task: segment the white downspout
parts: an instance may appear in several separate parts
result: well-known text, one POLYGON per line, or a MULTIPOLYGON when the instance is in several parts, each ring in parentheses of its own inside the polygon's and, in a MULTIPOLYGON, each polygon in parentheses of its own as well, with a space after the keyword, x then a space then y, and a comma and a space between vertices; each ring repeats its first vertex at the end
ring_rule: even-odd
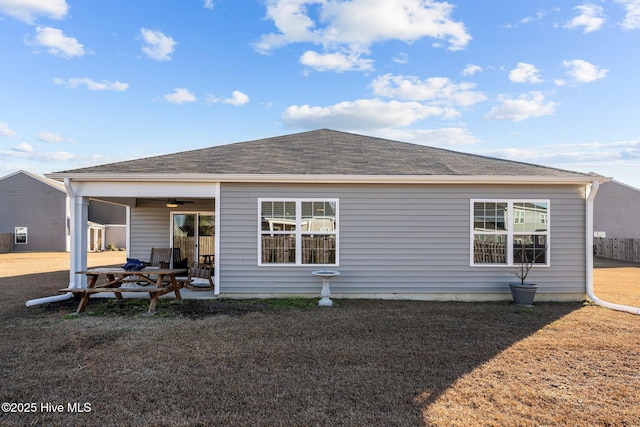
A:
POLYGON ((54 302, 62 301, 70 299, 74 296, 72 292, 67 292, 67 293, 60 295, 45 297, 37 299, 29 300, 26 302, 26 306, 28 307, 36 305, 54 302))
MULTIPOLYGON (((80 228, 76 226, 76 215, 78 211, 76 204, 76 195, 70 183, 68 178, 65 178, 65 185, 67 192, 67 197, 70 202, 70 210, 71 216, 70 225, 72 228, 72 238, 70 250, 70 279, 69 288, 82 287, 82 282, 78 285, 75 281, 75 271, 79 264, 75 258, 79 249, 82 250, 82 245, 76 245, 74 241, 75 237, 73 234, 80 228)), ((68 292, 64 294, 40 298, 26 301, 26 307, 42 304, 67 300, 73 297, 73 292, 68 292)), ((84 235, 85 232, 81 231, 80 235, 84 235)), ((80 262, 80 267, 82 267, 82 262, 80 262)))
POLYGON ((593 246, 593 219, 594 213, 593 203, 599 187, 599 181, 593 181, 589 194, 586 200, 586 291, 587 295, 594 303, 603 307, 619 311, 629 312, 633 314, 640 315, 640 308, 606 302, 601 300, 594 295, 593 284, 593 254, 592 250, 593 246))

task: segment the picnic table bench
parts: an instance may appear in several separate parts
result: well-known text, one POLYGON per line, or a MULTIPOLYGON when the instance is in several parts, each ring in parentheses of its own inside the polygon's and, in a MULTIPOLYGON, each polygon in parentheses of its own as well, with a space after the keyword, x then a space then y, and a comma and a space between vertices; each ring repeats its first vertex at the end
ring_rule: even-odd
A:
POLYGON ((76 272, 76 274, 85 274, 89 278, 86 288, 70 288, 60 289, 60 292, 71 292, 81 297, 75 314, 79 314, 84 311, 92 294, 107 292, 113 293, 118 300, 123 299, 122 293, 131 292, 149 292, 150 300, 148 315, 154 314, 157 302, 160 296, 173 292, 177 300, 181 300, 180 290, 183 286, 182 282, 176 280, 176 275, 187 272, 187 269, 155 268, 151 267, 138 271, 129 271, 116 267, 98 268, 76 272), (132 277, 138 282, 147 282, 150 287, 122 287, 123 283, 129 282, 132 277), (107 282, 98 284, 98 279, 101 275, 105 277, 107 282))

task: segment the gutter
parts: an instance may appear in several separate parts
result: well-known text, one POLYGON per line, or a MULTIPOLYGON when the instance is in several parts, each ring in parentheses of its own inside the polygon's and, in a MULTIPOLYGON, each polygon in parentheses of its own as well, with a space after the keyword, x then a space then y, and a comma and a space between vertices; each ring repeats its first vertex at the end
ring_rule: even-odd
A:
MULTIPOLYGON (((551 185, 589 185, 595 178, 591 176, 537 176, 503 175, 360 175, 338 174, 218 174, 196 173, 109 173, 105 172, 85 173, 62 172, 44 175, 50 179, 79 182, 157 182, 188 183, 200 182, 207 183, 219 182, 224 183, 318 183, 330 184, 334 183, 365 184, 496 184, 504 185, 509 184, 534 185, 538 184, 551 185)), ((609 182, 610 178, 600 177, 601 180, 609 182)))
POLYGON ((586 200, 586 235, 587 239, 586 252, 586 291, 588 298, 598 305, 607 308, 614 310, 626 312, 633 314, 640 315, 640 308, 612 303, 607 302, 600 299, 594 295, 593 284, 593 256, 591 248, 593 247, 593 203, 600 185, 598 181, 593 181, 589 194, 586 200))

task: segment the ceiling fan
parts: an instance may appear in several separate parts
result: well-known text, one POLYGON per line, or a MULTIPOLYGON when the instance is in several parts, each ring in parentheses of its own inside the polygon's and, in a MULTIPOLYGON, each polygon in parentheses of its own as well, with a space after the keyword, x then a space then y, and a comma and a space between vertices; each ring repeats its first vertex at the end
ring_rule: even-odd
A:
POLYGON ((170 198, 165 200, 153 199, 155 200, 165 202, 167 208, 175 208, 179 206, 181 206, 188 203, 194 203, 193 201, 181 200, 179 200, 174 198, 170 198))

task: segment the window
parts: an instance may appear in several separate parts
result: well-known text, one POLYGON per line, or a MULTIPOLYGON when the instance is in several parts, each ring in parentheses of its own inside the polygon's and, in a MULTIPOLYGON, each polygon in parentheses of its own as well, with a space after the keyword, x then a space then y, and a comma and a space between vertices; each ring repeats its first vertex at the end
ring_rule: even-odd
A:
POLYGON ((338 247, 337 243, 338 235, 338 200, 275 200, 259 199, 259 206, 260 233, 259 242, 259 264, 322 265, 338 265, 338 247))
POLYGON ((527 200, 508 201, 498 200, 471 200, 472 244, 471 253, 472 265, 494 265, 498 264, 512 266, 524 261, 544 265, 549 265, 548 249, 549 233, 548 215, 549 211, 549 201, 527 200))
POLYGON ((28 228, 26 227, 15 227, 15 241, 14 239, 15 244, 27 244, 28 228))

